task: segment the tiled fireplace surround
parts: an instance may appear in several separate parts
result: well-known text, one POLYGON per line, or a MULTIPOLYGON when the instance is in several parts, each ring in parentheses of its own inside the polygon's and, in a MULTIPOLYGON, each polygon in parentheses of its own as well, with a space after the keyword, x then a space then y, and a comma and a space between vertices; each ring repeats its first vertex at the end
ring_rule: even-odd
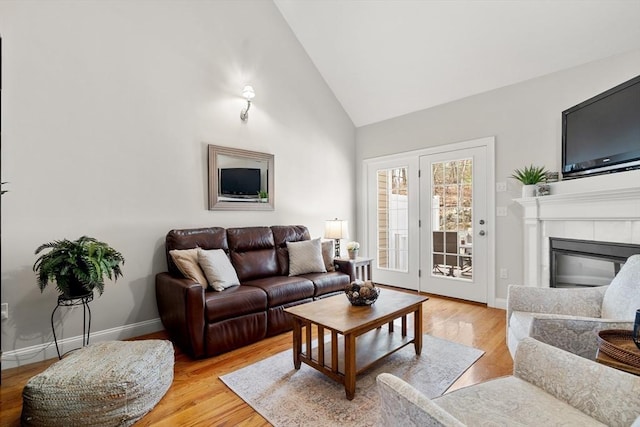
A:
POLYGON ((515 200, 523 207, 524 249, 524 284, 528 286, 541 287, 549 287, 549 237, 553 237, 626 243, 640 244, 640 171, 630 171, 621 173, 560 182, 551 184, 551 195, 540 197, 524 198, 515 200))

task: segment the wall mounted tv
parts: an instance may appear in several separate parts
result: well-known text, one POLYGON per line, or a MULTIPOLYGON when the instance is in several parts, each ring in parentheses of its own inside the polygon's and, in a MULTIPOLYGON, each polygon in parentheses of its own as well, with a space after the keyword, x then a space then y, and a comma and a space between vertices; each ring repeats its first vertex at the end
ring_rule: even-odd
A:
POLYGON ((640 168, 640 75, 630 80, 562 112, 562 173, 564 178, 573 178, 598 174, 616 172, 640 168))
POLYGON ((258 193, 261 189, 261 177, 259 168, 224 168, 220 170, 220 190, 221 194, 227 196, 258 197, 258 193))

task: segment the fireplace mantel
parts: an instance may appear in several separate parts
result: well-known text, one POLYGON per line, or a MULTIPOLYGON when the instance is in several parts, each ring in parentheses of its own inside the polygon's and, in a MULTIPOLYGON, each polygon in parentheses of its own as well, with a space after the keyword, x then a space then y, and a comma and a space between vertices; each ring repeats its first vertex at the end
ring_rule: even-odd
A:
POLYGON ((640 244, 640 186, 639 171, 632 171, 626 175, 625 185, 609 186, 600 184, 605 181, 595 181, 596 177, 588 178, 599 184, 600 189, 594 190, 571 191, 577 185, 563 182, 552 184, 552 195, 537 197, 514 199, 522 208, 524 239, 524 284, 528 286, 541 287, 549 287, 549 237, 553 237, 640 244), (630 182, 637 185, 629 186, 630 182))
POLYGON ((541 220, 581 220, 585 219, 594 220, 632 220, 640 218, 640 187, 622 189, 593 191, 578 193, 561 194, 538 197, 516 199, 515 201, 524 207, 523 218, 541 220))

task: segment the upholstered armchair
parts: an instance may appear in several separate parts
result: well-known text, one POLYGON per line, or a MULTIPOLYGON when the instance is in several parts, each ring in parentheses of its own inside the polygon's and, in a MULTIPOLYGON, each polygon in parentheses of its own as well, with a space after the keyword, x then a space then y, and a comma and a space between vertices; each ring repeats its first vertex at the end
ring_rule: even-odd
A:
POLYGON ((579 426, 605 425, 610 426, 636 426, 640 421, 640 377, 599 364, 530 338, 524 338, 518 348, 515 359, 513 375, 499 378, 453 391, 433 399, 429 399, 409 384, 392 374, 384 373, 377 376, 377 386, 380 395, 382 426, 441 426, 450 427, 487 425, 522 426, 572 425, 579 426))
POLYGON ((511 285, 508 290, 507 307, 507 343, 510 353, 514 357, 519 341, 528 336, 592 360, 596 358, 597 344, 597 332, 606 329, 632 329, 636 310, 640 308, 640 253, 629 258, 609 285, 591 288, 537 288, 511 285))

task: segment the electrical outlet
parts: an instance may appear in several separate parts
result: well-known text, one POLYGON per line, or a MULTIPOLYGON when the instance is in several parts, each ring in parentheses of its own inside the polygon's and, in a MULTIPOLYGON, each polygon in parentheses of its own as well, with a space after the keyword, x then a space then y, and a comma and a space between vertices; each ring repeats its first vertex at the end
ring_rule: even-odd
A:
POLYGON ((500 206, 496 207, 496 216, 502 217, 506 217, 507 215, 507 208, 503 206, 500 206))
POLYGON ((499 272, 499 277, 502 279, 507 279, 508 277, 508 270, 505 268, 501 268, 499 272))
POLYGON ((0 307, 0 316, 2 320, 4 320, 8 319, 8 303, 2 303, 0 307))
POLYGON ((496 182, 496 192, 506 192, 507 190, 507 183, 505 182, 496 182))

